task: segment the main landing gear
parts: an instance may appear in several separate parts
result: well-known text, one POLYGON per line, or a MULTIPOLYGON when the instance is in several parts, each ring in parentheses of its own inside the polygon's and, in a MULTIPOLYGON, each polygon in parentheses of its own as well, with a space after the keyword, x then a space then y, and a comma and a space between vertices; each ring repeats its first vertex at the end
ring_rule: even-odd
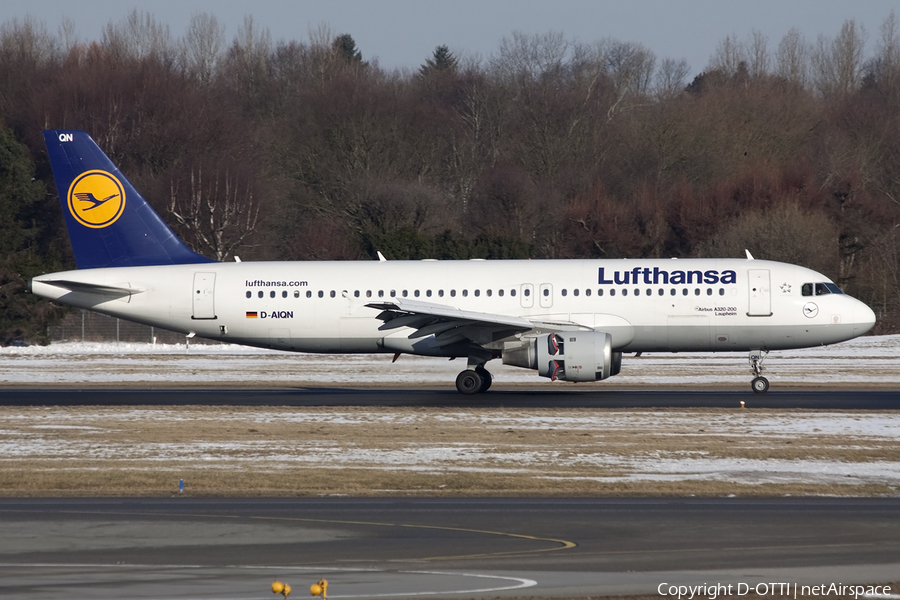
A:
POLYGON ((473 369, 466 369, 459 374, 456 379, 456 386, 459 392, 466 395, 471 395, 487 391, 491 387, 492 381, 492 375, 484 368, 483 363, 478 365, 473 369))
POLYGON ((751 373, 755 376, 751 383, 751 387, 754 393, 760 394, 768 391, 769 387, 769 383, 768 379, 762 376, 763 369, 762 364, 765 357, 769 351, 752 350, 749 354, 749 358, 751 373))

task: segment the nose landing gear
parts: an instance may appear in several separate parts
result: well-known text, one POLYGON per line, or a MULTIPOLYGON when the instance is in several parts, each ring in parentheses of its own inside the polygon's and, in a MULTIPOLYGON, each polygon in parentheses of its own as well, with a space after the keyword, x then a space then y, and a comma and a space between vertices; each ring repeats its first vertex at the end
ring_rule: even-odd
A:
POLYGON ((768 391, 769 387, 769 383, 768 379, 762 376, 763 369, 762 364, 764 359, 769 351, 752 350, 749 354, 749 358, 751 373, 755 376, 751 383, 751 387, 754 393, 760 394, 768 391))

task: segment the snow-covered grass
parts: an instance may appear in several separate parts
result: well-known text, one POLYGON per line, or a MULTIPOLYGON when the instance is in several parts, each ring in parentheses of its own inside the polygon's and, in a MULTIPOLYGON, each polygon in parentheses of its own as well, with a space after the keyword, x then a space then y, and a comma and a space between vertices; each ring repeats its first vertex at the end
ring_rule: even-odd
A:
MULTIPOLYGON (((452 383, 457 373, 465 367, 465 362, 405 355, 392 364, 390 354, 370 355, 325 355, 292 353, 223 344, 161 345, 130 343, 86 343, 71 342, 42 346, 0 348, 0 385, 133 383, 180 383, 205 384, 251 382, 256 383, 292 383, 379 384, 452 383)), ((900 384, 900 335, 864 337, 833 346, 774 352, 765 361, 766 374, 773 382, 807 384, 900 384)), ((750 378, 746 355, 742 353, 651 353, 637 357, 629 355, 624 356, 622 373, 609 382, 626 385, 669 384, 716 384, 745 386, 750 378)), ((504 365, 493 360, 488 366, 497 383, 534 383, 540 381, 534 372, 504 365)))

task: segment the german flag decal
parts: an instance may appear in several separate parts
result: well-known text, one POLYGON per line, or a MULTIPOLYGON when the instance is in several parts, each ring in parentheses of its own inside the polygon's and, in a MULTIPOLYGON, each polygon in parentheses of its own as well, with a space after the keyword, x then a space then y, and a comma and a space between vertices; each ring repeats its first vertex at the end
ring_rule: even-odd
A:
POLYGON ((247 311, 246 314, 246 318, 250 319, 251 318, 258 318, 258 313, 255 311, 247 311))

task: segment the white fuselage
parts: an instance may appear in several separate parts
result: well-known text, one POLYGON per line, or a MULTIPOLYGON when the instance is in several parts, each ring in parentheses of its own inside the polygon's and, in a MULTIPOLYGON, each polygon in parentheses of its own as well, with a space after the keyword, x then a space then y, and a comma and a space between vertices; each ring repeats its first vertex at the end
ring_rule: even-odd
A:
POLYGON ((748 351, 807 347, 839 342, 866 333, 874 322, 874 314, 864 303, 842 293, 804 294, 804 284, 831 283, 823 275, 802 267, 769 261, 734 259, 693 259, 685 260, 572 260, 297 262, 243 262, 90 269, 43 275, 32 280, 33 293, 67 304, 150 325, 221 341, 286 350, 329 353, 361 353, 414 351, 407 340, 411 329, 380 330, 379 310, 365 305, 403 297, 471 312, 521 317, 533 322, 571 324, 611 333, 614 350, 622 352, 671 351, 748 351), (133 291, 129 294, 66 289, 47 281, 77 282, 133 291))

